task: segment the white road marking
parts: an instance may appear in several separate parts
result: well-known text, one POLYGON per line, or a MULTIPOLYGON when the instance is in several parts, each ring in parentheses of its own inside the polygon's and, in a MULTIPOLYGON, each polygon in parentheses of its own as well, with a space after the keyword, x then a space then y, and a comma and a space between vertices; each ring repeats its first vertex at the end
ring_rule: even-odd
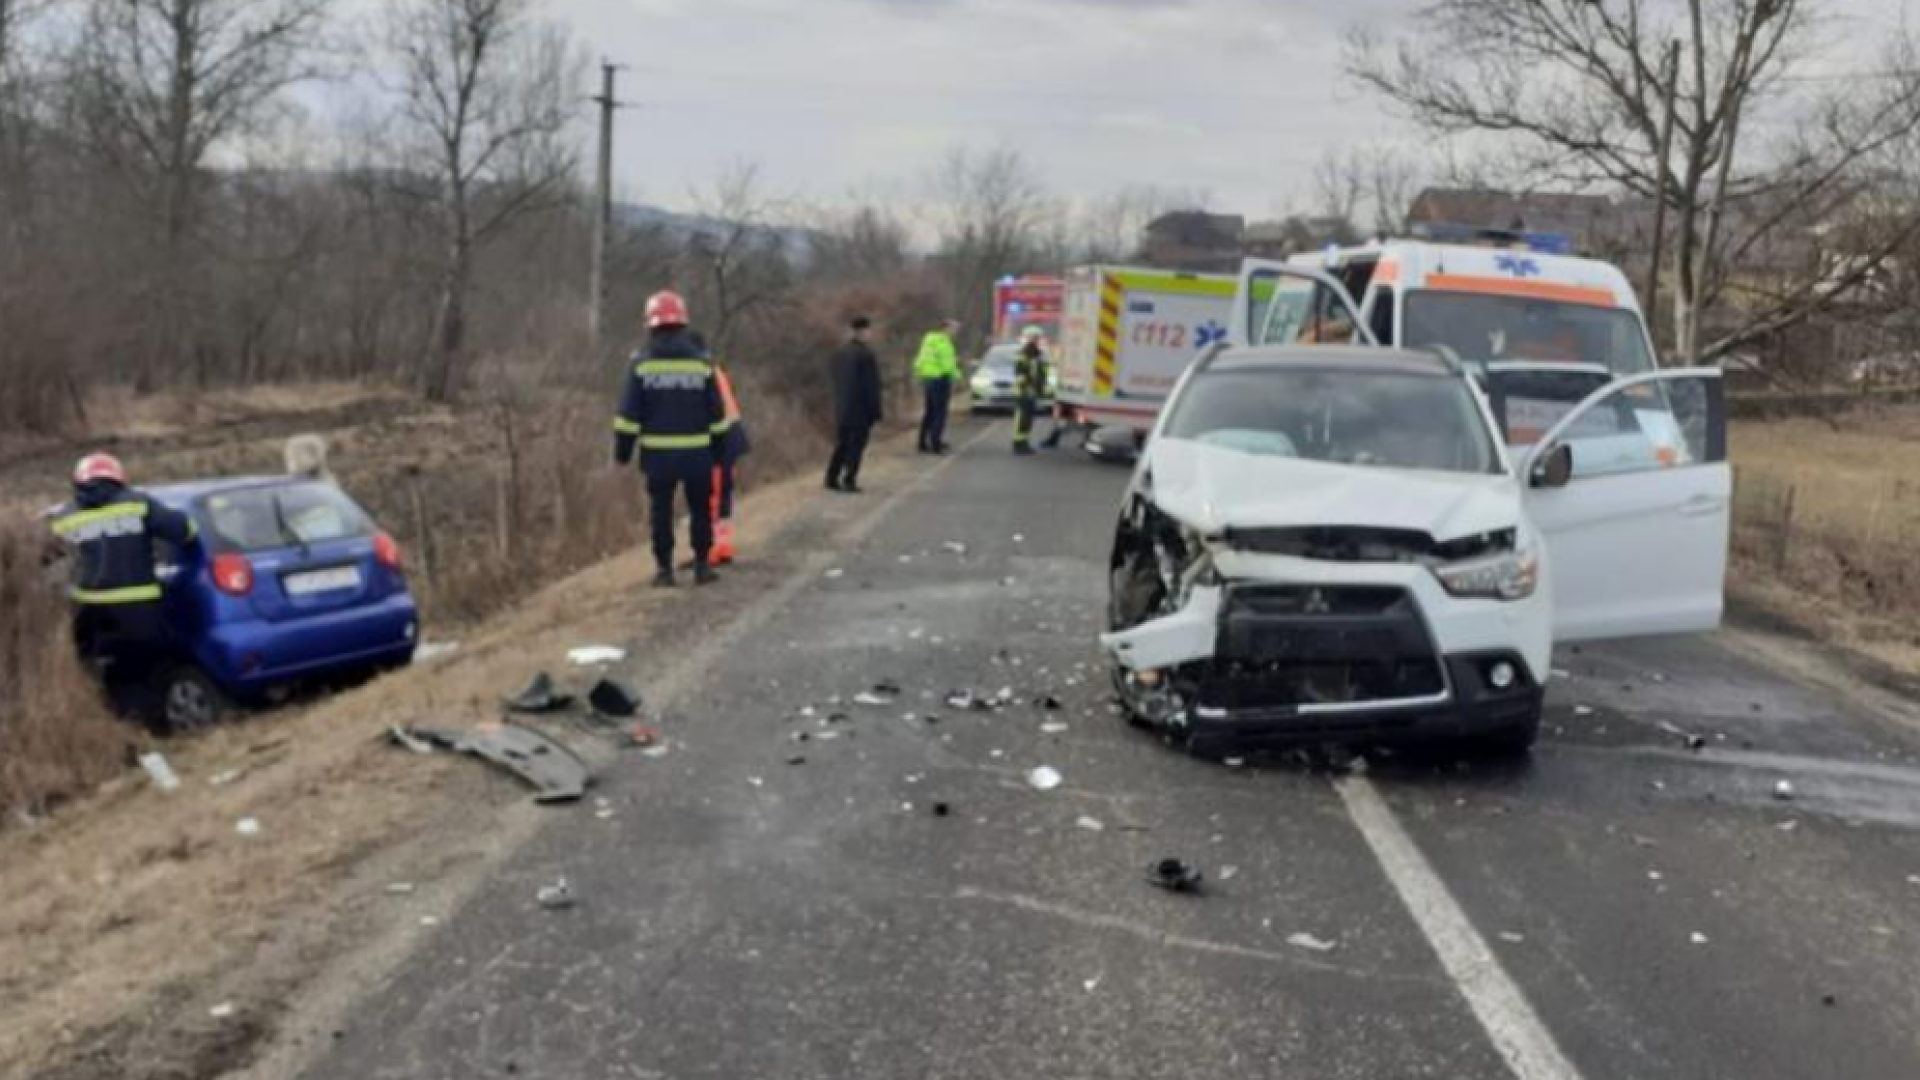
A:
POLYGON ((1399 823, 1374 786, 1362 776, 1337 779, 1334 784, 1349 813, 1387 876, 1516 1080, 1580 1080, 1581 1075, 1564 1054, 1520 988, 1512 981, 1444 883, 1399 823))

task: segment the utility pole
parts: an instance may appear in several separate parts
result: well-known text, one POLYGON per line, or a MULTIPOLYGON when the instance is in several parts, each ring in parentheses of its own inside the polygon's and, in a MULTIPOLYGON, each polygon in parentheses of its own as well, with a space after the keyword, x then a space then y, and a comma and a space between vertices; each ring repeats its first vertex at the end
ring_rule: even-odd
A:
POLYGON ((601 108, 595 194, 589 311, 589 334, 596 358, 602 348, 607 294, 607 264, 612 221, 612 162, 614 113, 623 104, 615 98, 615 75, 623 66, 602 60, 602 93, 591 100, 601 108))
POLYGON ((1656 162, 1655 206, 1650 260, 1643 296, 1645 320, 1649 326, 1657 326, 1661 266, 1663 254, 1666 208, 1666 181, 1676 116, 1676 103, 1680 56, 1680 42, 1669 41, 1662 70, 1665 84, 1663 93, 1664 105, 1656 162))

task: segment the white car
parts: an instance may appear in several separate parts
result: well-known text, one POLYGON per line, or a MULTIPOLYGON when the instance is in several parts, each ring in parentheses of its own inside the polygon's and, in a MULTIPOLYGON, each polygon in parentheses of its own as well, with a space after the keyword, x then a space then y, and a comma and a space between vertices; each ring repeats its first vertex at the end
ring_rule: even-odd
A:
POLYGON ((1367 347, 1238 345, 1203 354, 1178 385, 1138 462, 1117 528, 1111 562, 1110 632, 1102 636, 1123 699, 1134 719, 1163 729, 1203 753, 1269 745, 1376 740, 1431 735, 1470 737, 1498 751, 1523 752, 1536 738, 1553 648, 1558 642, 1711 629, 1722 616, 1731 488, 1718 372, 1702 368, 1636 375, 1606 384, 1585 398, 1530 446, 1509 449, 1490 401, 1462 366, 1438 354, 1367 347))

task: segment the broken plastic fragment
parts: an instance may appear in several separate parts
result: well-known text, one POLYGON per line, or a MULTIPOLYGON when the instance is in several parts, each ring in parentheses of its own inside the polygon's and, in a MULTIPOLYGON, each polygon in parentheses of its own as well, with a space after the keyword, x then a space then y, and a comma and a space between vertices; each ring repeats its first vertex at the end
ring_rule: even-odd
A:
POLYGON ((236 1013, 236 1007, 230 1002, 221 1002, 209 1008, 209 1016, 214 1019, 229 1019, 236 1013))
POLYGON ((216 774, 208 779, 209 786, 218 787, 224 787, 236 782, 245 775, 245 770, 239 769, 232 769, 216 774))
POLYGON ((638 691, 622 681, 603 677, 589 690, 588 701, 591 708, 601 716, 618 719, 626 719, 635 716, 640 710, 642 699, 638 691))
POLYGON ((931 811, 935 817, 944 817, 949 816, 951 812, 951 808, 949 804, 943 801, 935 801, 931 807, 931 811))
POLYGON ((386 892, 391 895, 411 895, 415 890, 415 885, 410 882, 392 882, 386 888, 386 892))
POLYGON ((1149 869, 1148 882, 1156 887, 1175 892, 1192 894, 1199 892, 1203 879, 1203 874, 1199 869, 1189 866, 1177 858, 1166 858, 1158 861, 1149 869))
POLYGON ((412 659, 417 663, 428 663, 458 651, 461 646, 458 641, 450 642, 424 642, 417 646, 412 659))
POLYGON ((1223 882, 1231 879, 1238 874, 1238 867, 1234 865, 1228 865, 1221 867, 1218 873, 1218 879, 1223 882))
POLYGON ((968 549, 966 543, 955 541, 947 541, 942 545, 946 550, 955 554, 963 556, 967 553, 968 549))
POLYGON ((1288 943, 1296 947, 1316 952, 1326 952, 1331 951, 1336 947, 1336 943, 1321 939, 1309 933, 1299 932, 1290 935, 1287 939, 1288 943))
POLYGON ((569 662, 576 666, 592 666, 622 662, 627 656, 626 650, 618 647, 605 645, 589 645, 570 649, 567 655, 569 662))
POLYGON ((845 572, 843 568, 835 567, 825 571, 824 577, 828 579, 837 579, 843 577, 845 572))
POLYGON ((1063 722, 1052 721, 1041 724, 1039 729, 1042 734, 1050 735, 1063 734, 1069 730, 1069 725, 1063 722))
POLYGON ((179 778, 163 755, 157 752, 148 752, 140 755, 138 759, 139 764, 153 782, 154 786, 163 792, 174 792, 181 786, 179 778))
POLYGON ((1693 945, 1703 945, 1708 943, 1709 939, 1705 934, 1695 931, 1690 936, 1690 940, 1693 945))
POLYGON ((1791 801, 1795 796, 1795 789, 1790 781, 1783 779, 1776 782, 1772 792, 1774 799, 1782 801, 1791 801))
POLYGON ((1595 711, 1591 706, 1583 705, 1575 705, 1573 714, 1577 717, 1587 717, 1592 715, 1595 711))
POLYGON ((1076 819, 1076 826, 1081 829, 1094 832, 1104 831, 1104 824, 1098 819, 1090 816, 1082 815, 1076 819))
POLYGON ((513 773, 535 789, 535 802, 548 803, 570 801, 583 797, 588 778, 586 766, 576 755, 546 735, 510 723, 479 729, 421 728, 392 730, 389 735, 404 745, 429 744, 477 757, 513 773))
POLYGON ((236 824, 235 829, 240 836, 247 837, 256 837, 261 834, 262 828, 258 820, 250 817, 240 819, 236 824))
POLYGON ((1057 770, 1047 766, 1039 766, 1029 771, 1027 775, 1027 781, 1034 789, 1042 791, 1049 791, 1059 786, 1063 778, 1057 770))
POLYGON ((512 712, 535 714, 551 712, 567 707, 573 700, 572 695, 558 692, 550 674, 544 671, 536 673, 523 689, 503 701, 505 708, 512 712))
POLYGON ((577 899, 566 878, 561 877, 553 884, 541 887, 536 894, 537 901, 541 907, 551 910, 570 908, 577 903, 577 899))

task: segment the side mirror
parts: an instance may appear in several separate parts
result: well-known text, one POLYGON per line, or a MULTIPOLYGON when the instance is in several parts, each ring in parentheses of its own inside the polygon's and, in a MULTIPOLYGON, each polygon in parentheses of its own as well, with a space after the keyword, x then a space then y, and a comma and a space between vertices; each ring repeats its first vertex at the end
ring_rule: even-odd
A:
POLYGON ((1532 486, 1544 488, 1561 488, 1566 486, 1572 478, 1574 465, 1573 452, 1571 445, 1562 443, 1554 446, 1544 454, 1535 458, 1531 469, 1530 482, 1532 486))

